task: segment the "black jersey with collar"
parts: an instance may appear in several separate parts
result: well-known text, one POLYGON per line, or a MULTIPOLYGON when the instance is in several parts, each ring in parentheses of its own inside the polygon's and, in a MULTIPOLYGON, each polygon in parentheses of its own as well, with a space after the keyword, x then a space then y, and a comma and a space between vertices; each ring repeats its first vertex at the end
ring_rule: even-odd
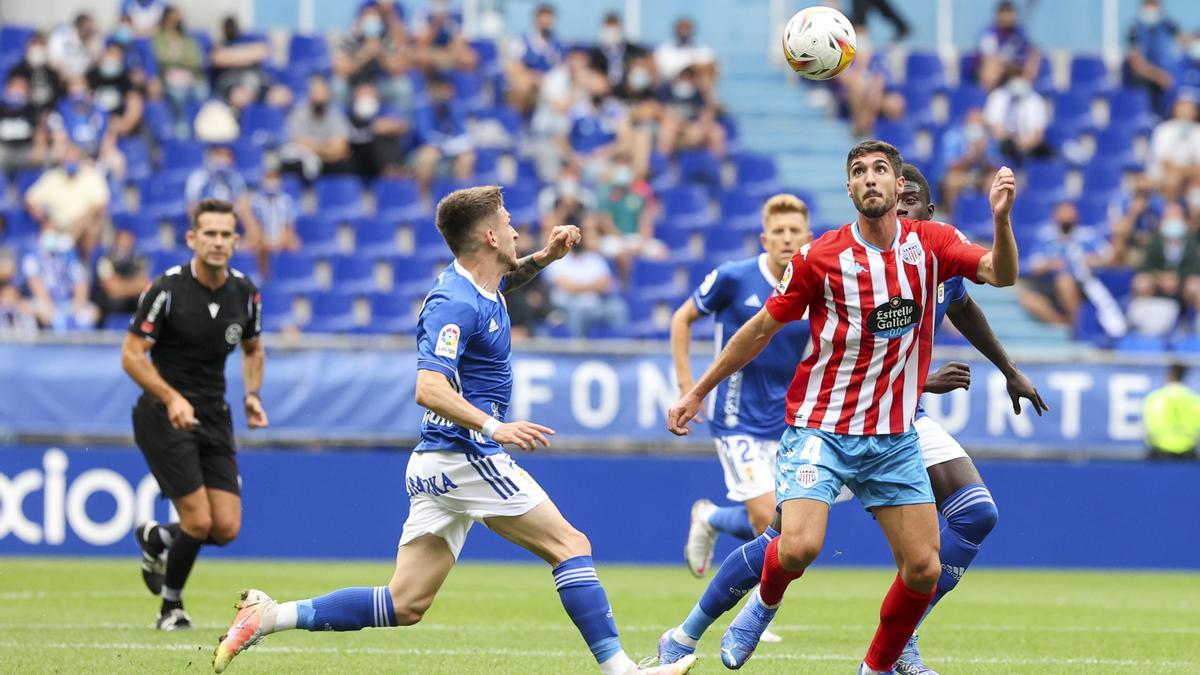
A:
POLYGON ((140 298, 137 312, 131 321, 130 332, 152 342, 151 359, 165 381, 191 402, 206 402, 224 399, 226 387, 224 369, 226 358, 240 342, 256 338, 261 333, 261 296, 252 281, 239 271, 231 268, 224 284, 216 290, 204 286, 195 277, 191 263, 170 268, 150 285, 140 298))

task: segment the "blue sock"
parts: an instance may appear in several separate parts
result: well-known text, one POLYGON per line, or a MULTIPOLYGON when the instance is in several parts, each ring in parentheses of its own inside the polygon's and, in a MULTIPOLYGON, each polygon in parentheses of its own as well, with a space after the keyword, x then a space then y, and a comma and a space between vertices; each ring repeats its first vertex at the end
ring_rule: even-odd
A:
POLYGON ((729 554, 719 568, 699 601, 681 626, 683 633, 695 640, 699 639, 712 623, 724 613, 731 609, 760 581, 764 561, 766 546, 779 533, 768 526, 763 534, 753 539, 729 554))
POLYGON ((960 489, 945 500, 940 511, 948 524, 941 531, 941 556, 942 570, 935 594, 924 616, 929 614, 940 599, 956 587, 961 577, 976 556, 983 541, 995 526, 998 518, 998 511, 990 493, 983 484, 971 484, 960 489))
POLYGON ((711 526, 719 532, 726 533, 744 541, 751 540, 759 533, 755 532, 749 519, 747 509, 743 504, 737 506, 719 507, 709 515, 708 521, 711 526))
POLYGON ((386 627, 395 625, 395 616, 391 594, 386 586, 376 587, 354 587, 341 589, 319 597, 297 602, 297 628, 313 631, 331 630, 336 631, 355 631, 367 627, 386 627))
POLYGON ((591 556, 576 556, 565 561, 553 569, 552 573, 562 604, 583 637, 598 663, 603 663, 622 650, 617 629, 610 604, 603 588, 599 583, 591 556))

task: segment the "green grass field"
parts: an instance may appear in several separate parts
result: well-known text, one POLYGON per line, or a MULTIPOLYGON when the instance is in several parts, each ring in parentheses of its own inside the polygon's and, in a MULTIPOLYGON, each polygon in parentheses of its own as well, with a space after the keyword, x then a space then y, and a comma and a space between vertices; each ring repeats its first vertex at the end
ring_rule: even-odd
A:
MULTIPOLYGON (((232 617, 237 590, 253 585, 285 600, 311 596, 342 586, 379 584, 391 576, 388 564, 199 561, 189 585, 186 604, 198 628, 188 633, 160 634, 151 627, 158 602, 143 590, 134 560, 81 560, 0 558, 0 673, 209 672, 212 648, 232 617)), ((926 624, 921 640, 928 662, 943 673, 1188 673, 1200 670, 1200 575, 974 570, 926 624)), ((596 672, 581 640, 560 607, 547 569, 536 566, 464 564, 455 571, 423 623, 415 627, 341 634, 294 632, 274 636, 237 658, 229 670, 233 673, 347 672, 553 674, 596 672)), ((776 626, 786 642, 760 646, 746 673, 853 673, 873 633, 879 602, 894 573, 883 569, 837 570, 815 568, 792 588, 776 626)), ((703 587, 681 568, 604 565, 599 570, 614 606, 626 650, 636 659, 651 654, 661 630, 681 620, 703 587)), ((723 620, 701 642, 699 673, 725 672, 717 654, 723 620)))

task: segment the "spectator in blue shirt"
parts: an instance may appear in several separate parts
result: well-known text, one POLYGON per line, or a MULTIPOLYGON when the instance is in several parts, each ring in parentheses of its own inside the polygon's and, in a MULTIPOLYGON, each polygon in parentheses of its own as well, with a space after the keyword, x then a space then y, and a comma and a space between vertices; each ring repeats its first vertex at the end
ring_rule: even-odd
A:
POLYGON ((719 107, 710 90, 700 87, 695 69, 690 66, 685 68, 671 81, 662 85, 659 92, 659 99, 662 105, 661 124, 658 136, 658 152, 669 158, 677 148, 691 149, 704 148, 719 158, 725 155, 726 132, 719 120, 719 107))
POLYGON ((120 11, 121 16, 129 18, 130 25, 137 36, 148 37, 155 32, 167 8, 167 4, 162 0, 122 0, 120 11))
POLYGON ((88 272, 75 250, 75 242, 71 235, 48 226, 41 232, 37 248, 26 255, 22 263, 22 273, 39 325, 43 328, 58 332, 92 328, 98 319, 99 314, 96 307, 89 301, 88 272))
POLYGON ((1003 0, 997 5, 993 24, 985 29, 979 39, 976 56, 976 71, 979 84, 987 92, 999 85, 1007 73, 1014 68, 1022 71, 1027 81, 1035 81, 1042 58, 1019 22, 1015 3, 1010 0, 1003 0))
POLYGON ((1021 266, 1024 279, 1018 293, 1019 303, 1038 319, 1053 325, 1074 326, 1083 297, 1080 283, 1091 276, 1091 269, 1109 264, 1113 257, 1113 248, 1107 239, 1092 228, 1079 225, 1079 213, 1072 202, 1061 202, 1054 211, 1054 227, 1041 232, 1021 266))
POLYGON ((513 42, 506 72, 509 86, 510 103, 523 112, 527 112, 532 109, 536 102, 537 90, 543 76, 562 61, 565 55, 565 49, 555 36, 553 31, 556 17, 554 8, 546 3, 537 7, 534 17, 534 30, 513 42))
POLYGON ((244 33, 235 16, 229 15, 222 20, 221 39, 213 48, 210 57, 211 68, 217 94, 228 99, 230 90, 236 86, 244 86, 252 91, 256 100, 266 97, 272 105, 284 106, 289 102, 284 87, 274 84, 273 78, 266 68, 270 63, 271 50, 269 42, 261 35, 244 33))
POLYGON ((267 271, 270 254, 282 251, 296 252, 301 250, 301 241, 295 230, 295 221, 298 211, 294 198, 283 188, 282 175, 278 166, 272 166, 265 172, 258 190, 250 196, 250 207, 261 229, 262 241, 259 250, 259 270, 267 271))
POLYGON ((419 67, 425 70, 451 70, 474 71, 479 67, 479 58, 464 35, 462 28, 462 17, 459 12, 453 11, 448 0, 433 0, 425 10, 417 14, 412 23, 414 57, 419 67))
POLYGON ((86 80, 82 76, 69 80, 68 93, 48 116, 47 125, 51 135, 53 157, 62 159, 66 154, 66 147, 71 146, 77 147, 87 156, 98 161, 101 165, 117 176, 124 176, 124 158, 116 144, 116 133, 110 122, 110 115, 97 104, 86 80))
POLYGON ((415 113, 417 139, 422 144, 417 152, 415 160, 415 173, 419 188, 425 198, 429 197, 433 180, 443 159, 450 160, 453 177, 461 181, 467 181, 474 174, 475 148, 466 125, 467 117, 464 111, 455 103, 453 82, 436 72, 429 80, 429 104, 415 113))
POLYGON ((249 249, 257 249, 261 244, 261 228, 250 206, 248 186, 243 178, 235 169, 235 156, 231 145, 215 144, 209 148, 204 166, 195 169, 189 176, 185 185, 185 195, 188 206, 189 217, 196 204, 205 199, 218 199, 230 202, 234 205, 235 213, 244 230, 242 245, 249 249))
POLYGON ((1159 0, 1143 0, 1135 23, 1130 29, 1127 40, 1128 44, 1125 66, 1126 85, 1146 88, 1154 98, 1156 109, 1165 116, 1168 111, 1169 96, 1175 85, 1175 75, 1181 62, 1177 39, 1179 32, 1178 25, 1165 15, 1159 0))

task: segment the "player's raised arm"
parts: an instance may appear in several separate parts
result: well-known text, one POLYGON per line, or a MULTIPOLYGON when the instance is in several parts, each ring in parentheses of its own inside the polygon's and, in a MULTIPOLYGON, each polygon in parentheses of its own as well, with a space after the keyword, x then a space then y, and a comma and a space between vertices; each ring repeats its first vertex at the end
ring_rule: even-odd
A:
POLYGON ((775 319, 765 307, 738 331, 697 383, 668 411, 668 429, 677 435, 685 435, 689 432, 688 424, 697 414, 705 397, 722 381, 748 364, 764 349, 771 339, 785 324, 775 319))
POLYGON ((563 257, 580 241, 581 233, 578 227, 574 225, 563 225, 554 227, 544 248, 519 260, 515 269, 507 274, 504 288, 505 292, 510 292, 524 285, 530 281, 547 266, 563 257))
POLYGON ((1011 168, 1003 167, 996 174, 989 196, 993 214, 994 236, 992 249, 979 260, 976 277, 979 282, 999 287, 1015 285, 1019 272, 1017 244, 1013 232, 1010 216, 1016 193, 1016 180, 1011 168))

